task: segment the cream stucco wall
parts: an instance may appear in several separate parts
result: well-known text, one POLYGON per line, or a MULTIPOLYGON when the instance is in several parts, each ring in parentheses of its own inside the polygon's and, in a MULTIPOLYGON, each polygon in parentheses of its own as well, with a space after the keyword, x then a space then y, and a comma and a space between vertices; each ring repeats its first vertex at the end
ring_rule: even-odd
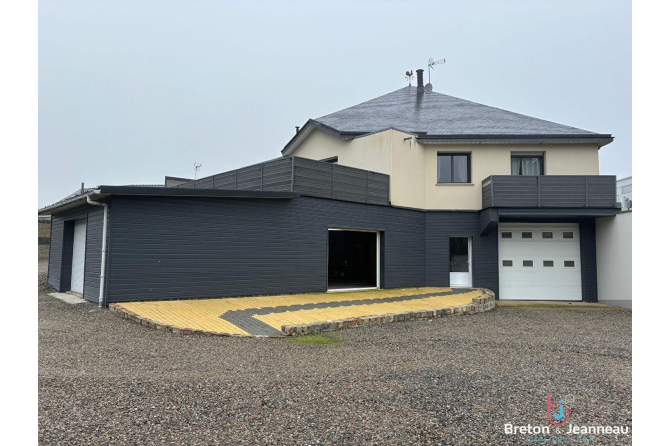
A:
POLYGON ((543 153, 545 157, 545 175, 599 175, 598 147, 594 145, 530 145, 418 144, 412 135, 392 129, 352 140, 344 140, 314 129, 290 155, 319 160, 337 156, 339 164, 384 173, 391 176, 391 201, 393 205, 424 209, 480 210, 482 206, 482 181, 490 175, 511 175, 511 152, 522 152, 543 153), (437 185, 437 154, 442 152, 470 153, 472 184, 468 185, 437 185))
POLYGON ((599 302, 628 308, 632 308, 632 211, 617 214, 613 217, 602 218, 596 219, 596 242, 598 297, 599 302))
POLYGON ((424 204, 425 187, 423 181, 425 164, 424 159, 424 150, 414 139, 411 135, 391 129, 364 137, 351 140, 343 140, 315 129, 290 155, 319 160, 338 156, 338 164, 387 174, 391 176, 391 188, 390 193, 391 201, 394 205, 423 208, 424 204), (404 138, 411 138, 405 142, 404 138))
POLYGON ((536 145, 520 145, 424 144, 425 152, 425 201, 426 209, 478 210, 482 208, 482 181, 491 175, 511 175, 511 156, 513 152, 543 153, 545 157, 545 175, 599 175, 598 146, 536 145), (437 153, 471 153, 471 185, 437 185, 437 153))

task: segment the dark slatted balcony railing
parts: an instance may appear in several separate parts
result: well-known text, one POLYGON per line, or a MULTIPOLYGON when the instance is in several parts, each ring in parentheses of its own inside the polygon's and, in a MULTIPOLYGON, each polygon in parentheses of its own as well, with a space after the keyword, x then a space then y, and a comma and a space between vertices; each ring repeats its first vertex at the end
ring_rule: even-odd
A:
POLYGON ((197 180, 192 180, 173 186, 182 188, 296 192, 308 196, 321 197, 368 204, 389 205, 390 189, 390 175, 299 157, 285 157, 202 178, 197 180))
POLYGON ((482 181, 482 194, 483 208, 496 207, 506 207, 529 208, 537 207, 556 208, 614 208, 616 200, 616 176, 596 175, 579 176, 565 175, 519 176, 507 175, 493 175, 482 181))

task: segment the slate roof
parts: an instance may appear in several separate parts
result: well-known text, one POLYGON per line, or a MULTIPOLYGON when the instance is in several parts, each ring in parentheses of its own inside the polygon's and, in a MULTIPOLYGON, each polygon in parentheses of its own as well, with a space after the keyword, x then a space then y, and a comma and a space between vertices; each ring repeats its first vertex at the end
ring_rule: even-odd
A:
MULTIPOLYGON (((476 139, 489 142, 516 137, 520 140, 540 140, 578 138, 580 143, 598 140, 604 144, 611 142, 611 135, 600 134, 484 105, 436 92, 417 94, 417 87, 404 87, 390 93, 331 114, 309 121, 301 130, 308 126, 317 128, 347 139, 392 128, 419 136, 420 142, 437 142, 476 139)), ((285 151, 298 139, 299 133, 286 146, 285 151)))
POLYGON ((43 209, 54 206, 77 200, 78 199, 87 195, 95 190, 95 188, 80 188, 75 191, 62 199, 55 202, 41 209, 43 209))

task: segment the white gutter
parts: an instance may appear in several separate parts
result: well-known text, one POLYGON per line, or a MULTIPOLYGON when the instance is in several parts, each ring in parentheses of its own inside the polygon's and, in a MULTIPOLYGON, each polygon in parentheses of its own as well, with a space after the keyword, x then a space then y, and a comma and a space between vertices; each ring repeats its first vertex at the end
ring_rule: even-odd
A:
MULTIPOLYGON (((108 204, 104 203, 97 202, 90 199, 90 195, 86 195, 87 203, 92 205, 103 206, 104 208, 102 240, 101 259, 101 272, 100 276, 99 297, 98 303, 100 308, 102 308, 104 304, 104 289, 106 266, 106 245, 107 231, 108 209, 108 204)), ((94 191, 94 193, 99 192, 100 191, 94 191)))

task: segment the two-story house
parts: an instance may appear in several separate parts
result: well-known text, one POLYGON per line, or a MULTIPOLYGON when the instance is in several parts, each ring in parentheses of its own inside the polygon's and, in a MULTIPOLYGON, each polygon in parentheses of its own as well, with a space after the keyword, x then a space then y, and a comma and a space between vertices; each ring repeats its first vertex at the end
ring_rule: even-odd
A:
POLYGON ((418 87, 406 87, 347 109, 308 121, 284 147, 281 158, 192 181, 166 177, 166 187, 101 186, 43 209, 40 213, 53 215, 49 282, 59 290, 82 289, 85 298, 105 303, 132 300, 253 295, 358 289, 435 286, 491 288, 500 299, 597 301, 595 218, 615 214, 615 176, 599 176, 598 149, 614 140, 610 134, 598 134, 478 104, 425 89, 419 69, 418 87), (104 245, 107 258, 100 255, 104 245))

